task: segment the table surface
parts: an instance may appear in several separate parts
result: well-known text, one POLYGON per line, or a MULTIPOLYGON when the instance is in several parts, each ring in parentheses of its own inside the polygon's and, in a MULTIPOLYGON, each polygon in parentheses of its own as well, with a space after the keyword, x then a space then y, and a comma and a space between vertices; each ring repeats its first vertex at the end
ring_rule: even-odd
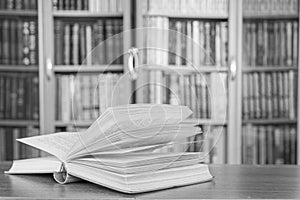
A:
POLYGON ((0 163, 0 197, 26 198, 33 199, 49 198, 62 199, 67 198, 76 199, 167 199, 180 199, 227 198, 300 198, 300 166, 259 166, 237 165, 210 165, 210 171, 215 177, 213 181, 200 184, 193 185, 158 191, 131 195, 120 193, 92 183, 82 181, 82 182, 61 185, 55 182, 51 175, 9 175, 2 173, 9 168, 10 163, 0 163))

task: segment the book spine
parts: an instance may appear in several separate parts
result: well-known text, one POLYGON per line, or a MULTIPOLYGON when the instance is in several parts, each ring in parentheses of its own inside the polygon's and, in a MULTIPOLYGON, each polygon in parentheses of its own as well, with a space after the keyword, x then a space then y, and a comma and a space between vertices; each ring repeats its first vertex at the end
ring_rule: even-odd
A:
POLYGON ((74 65, 78 65, 79 63, 79 24, 77 23, 75 23, 72 28, 72 64, 74 65))
POLYGON ((29 24, 29 61, 31 65, 36 65, 38 63, 37 56, 37 43, 36 28, 36 22, 34 21, 30 21, 29 24))
POLYGON ((6 19, 4 19, 2 23, 2 36, 3 48, 2 53, 3 51, 3 56, 2 58, 3 64, 9 64, 10 60, 10 47, 9 43, 10 39, 9 26, 9 21, 6 19))
POLYGON ((64 63, 65 65, 69 65, 70 63, 70 53, 71 49, 70 36, 71 33, 70 28, 70 24, 65 24, 64 29, 64 49, 63 47, 64 51, 64 63))
POLYGON ((7 42, 9 42, 10 50, 10 56, 9 63, 15 65, 13 64, 17 64, 17 42, 16 44, 17 38, 16 32, 17 28, 17 25, 15 20, 11 20, 10 23, 9 32, 10 30, 10 40, 7 42))
POLYGON ((29 50, 30 44, 30 35, 29 26, 29 22, 25 21, 23 23, 23 64, 26 65, 30 65, 30 60, 29 56, 30 48, 29 50))
POLYGON ((63 27, 63 22, 61 20, 57 20, 54 22, 54 26, 55 48, 55 54, 54 52, 55 60, 55 64, 59 65, 63 64, 64 60, 64 48, 63 50, 64 45, 63 27))

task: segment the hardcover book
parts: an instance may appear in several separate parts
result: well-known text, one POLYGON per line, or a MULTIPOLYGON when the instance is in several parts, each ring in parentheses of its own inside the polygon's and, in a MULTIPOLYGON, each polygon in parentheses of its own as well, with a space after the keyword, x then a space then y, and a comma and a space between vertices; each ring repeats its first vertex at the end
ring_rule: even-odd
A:
POLYGON ((183 121, 193 112, 187 107, 183 106, 148 104, 132 104, 115 107, 109 107, 86 131, 80 132, 63 132, 20 139, 18 141, 44 151, 53 155, 52 157, 45 157, 15 161, 7 174, 34 174, 53 173, 56 181, 63 184, 83 179, 115 190, 127 193, 138 193, 181 186, 203 182, 213 179, 206 164, 201 164, 205 155, 199 152, 172 151, 172 147, 176 147, 181 144, 180 141, 186 141, 186 138, 193 137, 201 132, 200 128, 183 121), (162 150, 167 148, 169 151, 162 150))

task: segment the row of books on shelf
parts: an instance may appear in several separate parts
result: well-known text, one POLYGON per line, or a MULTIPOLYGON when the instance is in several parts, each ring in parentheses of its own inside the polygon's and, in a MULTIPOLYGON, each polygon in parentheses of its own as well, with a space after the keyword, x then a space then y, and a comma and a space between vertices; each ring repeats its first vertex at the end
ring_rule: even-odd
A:
POLYGON ((123 63, 122 55, 123 51, 123 39, 122 34, 118 34, 123 31, 123 24, 121 19, 100 19, 94 22, 84 23, 75 23, 58 20, 55 21, 54 29, 55 33, 55 64, 60 65, 77 65, 81 64, 85 65, 110 64, 119 64, 123 63))
POLYGON ((244 55, 243 56, 244 63, 249 66, 279 66, 296 66, 298 62, 298 22, 293 20, 275 20, 264 20, 259 22, 251 21, 246 21, 243 26, 244 39, 243 46, 244 44, 243 51, 244 55))
POLYGON ((242 135, 243 151, 242 156, 242 160, 244 164, 296 164, 297 152, 297 136, 296 127, 287 125, 277 126, 256 126, 250 124, 243 126, 242 135))
POLYGON ((277 118, 294 119, 296 118, 296 114, 297 84, 297 79, 294 71, 290 70, 291 71, 279 72, 261 72, 247 73, 243 74, 243 113, 243 119, 262 119, 266 118, 273 119, 277 118))
POLYGON ((91 12, 122 12, 123 10, 123 1, 121 0, 53 0, 53 10, 87 10, 91 12))
POLYGON ((39 87, 38 78, 37 74, 31 73, 12 73, 4 72, 0 74, 0 119, 10 119, 37 120, 39 117, 39 87))
POLYGON ((71 120, 88 121, 92 121, 98 118, 102 112, 103 112, 109 107, 113 105, 117 105, 120 100, 120 91, 117 89, 121 86, 117 85, 117 84, 122 74, 113 73, 105 73, 107 74, 95 75, 84 75, 80 74, 75 76, 76 75, 56 75, 56 119, 59 121, 70 122, 71 120))
POLYGON ((255 14, 263 14, 282 15, 298 15, 298 0, 243 0, 243 10, 245 14, 253 14, 255 17, 255 14))
POLYGON ((35 20, 31 20, 29 21, 25 20, 7 19, 0 19, 0 25, 1 29, 0 30, 1 37, 0 38, 0 64, 17 65, 36 65, 38 62, 38 51, 37 24, 35 20))
POLYGON ((151 27, 147 31, 145 46, 150 47, 147 51, 145 57, 147 63, 179 65, 188 65, 197 67, 213 65, 214 66, 226 66, 228 59, 228 23, 224 21, 188 20, 170 20, 164 17, 147 17, 145 19, 146 27, 151 27))
POLYGON ((40 156, 40 151, 27 145, 22 144, 16 141, 16 139, 26 137, 34 136, 39 135, 39 129, 35 127, 31 126, 27 126, 27 127, 18 128, 4 127, 0 127, 0 161, 5 161, 5 160, 9 161, 19 159, 32 158, 40 156))
POLYGON ((151 70, 149 73, 149 81, 144 89, 144 94, 145 102, 154 103, 165 103, 175 105, 186 105, 193 111, 192 118, 211 119, 225 119, 227 110, 227 96, 225 87, 226 79, 226 74, 213 73, 209 74, 194 74, 194 73, 183 75, 179 75, 175 73, 166 73, 159 70, 151 70))
POLYGON ((0 9, 19 10, 36 10, 37 8, 37 0, 1 0, 0 3, 0 9))
POLYGON ((227 0, 199 0, 195 1, 185 0, 151 0, 149 1, 144 1, 144 6, 143 4, 144 11, 157 12, 178 13, 194 13, 194 12, 206 14, 219 14, 221 15, 228 14, 228 5, 229 1, 227 0))

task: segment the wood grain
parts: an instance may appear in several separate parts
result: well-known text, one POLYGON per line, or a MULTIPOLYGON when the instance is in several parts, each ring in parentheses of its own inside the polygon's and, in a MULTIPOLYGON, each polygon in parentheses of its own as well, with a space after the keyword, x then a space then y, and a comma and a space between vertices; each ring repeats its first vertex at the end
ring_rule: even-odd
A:
POLYGON ((237 198, 300 198, 300 166, 258 166, 236 165, 211 165, 210 170, 215 177, 213 181, 205 183, 171 189, 132 195, 123 194, 97 185, 86 182, 73 183, 65 185, 61 185, 55 182, 51 175, 7 175, 2 172, 10 167, 10 163, 2 163, 0 166, 0 197, 26 198, 33 199, 49 198, 60 199, 70 198, 73 199, 186 199, 237 198))

